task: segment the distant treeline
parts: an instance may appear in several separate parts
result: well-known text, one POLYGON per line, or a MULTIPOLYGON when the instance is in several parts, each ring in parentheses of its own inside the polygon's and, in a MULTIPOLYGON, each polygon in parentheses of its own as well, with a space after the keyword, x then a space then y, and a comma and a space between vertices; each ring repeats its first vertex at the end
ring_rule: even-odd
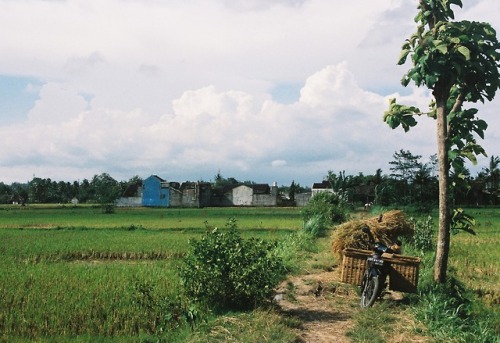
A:
MULTIPOLYGON (((424 209, 436 206, 438 201, 438 186, 437 159, 435 155, 430 157, 428 162, 422 162, 421 156, 412 154, 408 151, 401 150, 393 154, 394 161, 389 162, 391 174, 385 176, 380 168, 372 175, 346 175, 343 171, 336 173, 330 170, 324 179, 329 182, 334 192, 343 196, 346 201, 356 206, 360 204, 371 203, 382 206, 412 206, 424 209)), ((26 183, 13 183, 8 185, 0 181, 0 204, 15 203, 22 204, 31 203, 69 203, 73 201, 81 203, 110 203, 127 193, 131 186, 142 184, 142 179, 137 175, 126 181, 117 181, 108 174, 96 175, 90 180, 66 182, 37 177, 26 183)), ((488 167, 483 169, 473 178, 468 170, 453 171, 452 177, 464 179, 467 181, 463 187, 454 189, 454 203, 458 205, 476 206, 481 205, 498 205, 500 201, 500 158, 492 156, 488 167)), ((279 191, 282 196, 293 200, 296 194, 310 192, 311 188, 293 182, 290 186, 279 186, 279 191)), ((255 183, 251 181, 241 182, 232 177, 225 178, 218 172, 211 187, 215 189, 255 183)))

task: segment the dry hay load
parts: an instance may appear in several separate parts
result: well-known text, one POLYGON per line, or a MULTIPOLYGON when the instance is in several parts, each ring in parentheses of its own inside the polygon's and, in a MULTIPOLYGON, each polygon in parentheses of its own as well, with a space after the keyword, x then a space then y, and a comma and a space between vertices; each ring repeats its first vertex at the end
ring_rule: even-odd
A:
POLYGON ((393 210, 372 218, 353 220, 337 226, 332 236, 332 249, 333 253, 338 255, 340 261, 342 258, 342 251, 346 248, 351 248, 367 250, 372 250, 367 234, 362 232, 362 228, 369 227, 374 237, 375 241, 381 242, 389 246, 393 244, 398 239, 405 237, 411 237, 414 233, 413 225, 407 220, 403 212, 398 210, 393 210))

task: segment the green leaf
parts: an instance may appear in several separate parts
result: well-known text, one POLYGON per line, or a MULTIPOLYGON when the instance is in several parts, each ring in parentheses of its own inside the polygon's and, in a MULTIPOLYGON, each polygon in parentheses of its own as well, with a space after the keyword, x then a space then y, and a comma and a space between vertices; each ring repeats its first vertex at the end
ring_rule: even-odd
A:
POLYGON ((410 53, 410 49, 403 49, 401 52, 401 53, 398 60, 398 65, 401 65, 405 63, 408 55, 410 53))
POLYGON ((468 62, 470 59, 470 51, 467 47, 463 46, 459 46, 457 49, 457 51, 463 55, 466 59, 468 62))
POLYGON ((448 46, 444 43, 442 44, 440 44, 436 46, 436 49, 442 53, 443 54, 447 54, 448 52, 448 46))

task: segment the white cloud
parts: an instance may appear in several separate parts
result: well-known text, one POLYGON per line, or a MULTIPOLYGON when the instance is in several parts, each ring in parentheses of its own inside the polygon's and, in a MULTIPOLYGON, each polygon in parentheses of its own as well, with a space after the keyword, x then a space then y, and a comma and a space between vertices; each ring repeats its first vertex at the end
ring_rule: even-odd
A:
POLYGON ((394 133, 381 120, 381 114, 387 104, 385 97, 360 89, 345 63, 334 66, 328 66, 309 77, 301 91, 301 98, 293 104, 285 105, 268 100, 261 104, 249 94, 239 91, 221 91, 212 86, 184 92, 172 105, 173 112, 157 118, 137 110, 128 112, 101 108, 85 109, 86 104, 77 93, 52 84, 46 87, 53 92, 42 90, 41 103, 50 104, 50 98, 44 94, 60 96, 60 91, 67 100, 76 99, 76 106, 67 106, 67 112, 75 115, 60 121, 47 119, 54 109, 49 106, 35 106, 38 121, 31 120, 29 128, 19 125, 0 131, 4 139, 4 146, 10 146, 0 157, 3 161, 13 161, 23 154, 26 164, 38 156, 43 157, 35 169, 44 168, 46 162, 57 168, 98 166, 119 171, 125 170, 132 174, 146 173, 149 169, 181 176, 184 171, 190 179, 194 170, 204 170, 203 177, 211 171, 222 169, 234 174, 254 174, 262 179, 276 167, 285 173, 299 173, 306 166, 325 165, 326 169, 315 171, 320 179, 329 169, 359 171, 369 168, 374 170, 384 165, 380 159, 387 159, 393 153, 394 133), (21 146, 11 144, 17 136, 27 134, 21 146), (381 136, 372 132, 385 132, 381 136))
POLYGON ((87 107, 87 103, 83 97, 77 94, 77 92, 69 87, 51 82, 43 85, 39 93, 39 100, 37 100, 33 109, 29 112, 28 117, 30 123, 47 124, 57 124, 68 120, 77 115, 87 107))
MULTIPOLYGON (((107 172, 118 178, 155 173, 174 180, 209 178, 219 170, 225 175, 247 180, 309 183, 322 178, 328 170, 372 173, 378 168, 386 169, 394 151, 403 148, 428 157, 434 150, 434 122, 425 117, 409 134, 391 129, 381 121, 389 97, 396 96, 403 102, 426 108, 429 97, 427 92, 411 88, 403 90, 398 83, 406 68, 395 66, 401 44, 416 27, 413 22, 417 1, 385 0, 372 3, 360 0, 341 2, 319 0, 185 1, 130 0, 88 1, 72 0, 57 2, 30 0, 12 1, 0 0, 0 20, 4 28, 0 33, 0 75, 22 75, 40 79, 43 86, 38 91, 39 96, 26 121, 0 127, 0 174, 5 182, 27 179, 33 174, 60 179, 90 178, 94 173, 107 172), (302 85, 299 97, 287 105, 273 101, 270 92, 284 85, 302 85)), ((499 109, 497 102, 485 107, 485 118, 490 124, 485 145, 495 156, 499 139, 494 114, 499 109)), ((494 0, 480 0, 465 8, 464 13, 498 22, 487 10, 498 6, 494 0)))

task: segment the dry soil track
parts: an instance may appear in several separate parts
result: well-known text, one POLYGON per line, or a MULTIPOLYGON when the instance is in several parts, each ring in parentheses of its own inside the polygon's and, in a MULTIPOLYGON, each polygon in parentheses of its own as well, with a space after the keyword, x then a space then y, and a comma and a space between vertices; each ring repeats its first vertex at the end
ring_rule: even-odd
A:
MULTIPOLYGON (((296 342, 319 343, 336 343, 353 342, 347 335, 348 331, 355 328, 355 321, 354 317, 358 311, 367 311, 371 309, 360 309, 359 304, 359 295, 354 287, 340 283, 340 273, 338 269, 330 271, 292 277, 280 285, 276 299, 284 315, 296 318, 302 323, 298 331, 299 338, 296 342)), ((405 305, 400 307, 395 314, 399 323, 395 323, 396 332, 383 339, 387 342, 391 343, 416 342, 430 342, 427 338, 417 335, 414 329, 417 325, 405 309, 405 305)), ((401 293, 394 292, 386 295, 383 301, 399 301, 402 297, 401 293)))

